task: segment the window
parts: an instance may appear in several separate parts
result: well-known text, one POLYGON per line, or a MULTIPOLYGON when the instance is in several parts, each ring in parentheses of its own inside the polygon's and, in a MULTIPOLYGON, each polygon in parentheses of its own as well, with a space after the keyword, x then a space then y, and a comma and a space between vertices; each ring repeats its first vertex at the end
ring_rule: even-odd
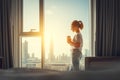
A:
POLYGON ((84 43, 82 52, 83 54, 83 58, 81 59, 80 66, 83 66, 80 68, 84 70, 84 58, 88 56, 91 56, 90 49, 91 51, 90 44, 90 29, 91 27, 89 23, 89 0, 45 0, 44 4, 45 8, 44 7, 45 11, 45 47, 46 45, 45 50, 45 68, 66 71, 70 66, 71 68, 71 53, 70 49, 71 47, 66 42, 66 37, 67 35, 71 35, 73 38, 74 33, 70 30, 71 22, 74 20, 82 20, 84 24, 84 28, 81 32, 83 36, 84 43))
POLYGON ((39 20, 39 0, 23 0, 23 32, 39 32, 40 30, 39 23, 40 25, 39 20))
POLYGON ((41 38, 39 37, 21 37, 22 42, 21 46, 22 44, 22 67, 28 67, 37 68, 41 68, 41 46, 40 41, 41 43, 41 38))
POLYGON ((23 0, 23 9, 22 13, 23 17, 22 24, 23 22, 21 29, 19 37, 20 43, 19 41, 20 45, 21 57, 21 62, 20 60, 21 67, 36 68, 40 68, 42 67, 42 63, 41 65, 42 61, 41 55, 42 49, 41 51, 42 47, 41 49, 42 41, 42 28, 40 24, 43 24, 41 19, 43 19, 39 16, 41 16, 41 12, 44 12, 40 10, 43 10, 39 8, 41 8, 40 3, 42 3, 42 0, 23 0))
POLYGON ((66 42, 66 36, 71 34, 72 38, 74 34, 70 29, 71 22, 74 20, 82 20, 84 24, 85 27, 84 28, 82 31, 84 43, 84 46, 82 51, 83 53, 83 57, 80 63, 81 69, 84 69, 84 58, 87 56, 91 56, 91 50, 90 45, 91 47, 90 38, 91 40, 90 29, 91 27, 89 23, 89 0, 44 0, 44 4, 43 5, 43 0, 23 0, 23 24, 19 38, 20 38, 21 52, 21 63, 22 67, 26 67, 39 68, 43 67, 49 69, 59 70, 63 71, 68 69, 71 65, 71 55, 70 48, 71 48, 66 42), (44 27, 43 25, 44 22, 44 27))

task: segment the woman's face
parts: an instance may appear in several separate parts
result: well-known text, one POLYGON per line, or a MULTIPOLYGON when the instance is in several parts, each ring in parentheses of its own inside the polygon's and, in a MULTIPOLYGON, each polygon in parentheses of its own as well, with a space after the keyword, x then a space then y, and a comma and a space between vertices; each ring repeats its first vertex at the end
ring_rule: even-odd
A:
POLYGON ((76 26, 71 26, 71 30, 74 32, 78 31, 80 29, 76 26))

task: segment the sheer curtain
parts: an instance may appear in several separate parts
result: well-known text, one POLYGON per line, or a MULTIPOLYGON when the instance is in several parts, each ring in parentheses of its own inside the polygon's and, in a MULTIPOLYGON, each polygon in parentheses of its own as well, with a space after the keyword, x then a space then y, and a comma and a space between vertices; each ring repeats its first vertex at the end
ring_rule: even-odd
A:
POLYGON ((120 19, 120 0, 96 0, 96 23, 97 21, 96 26, 96 56, 120 56, 120 21, 119 23, 120 19))
POLYGON ((21 57, 20 52, 20 46, 19 42, 20 42, 19 38, 19 34, 21 29, 22 23, 22 0, 12 0, 12 1, 11 5, 12 3, 11 10, 11 25, 12 27, 11 32, 12 36, 11 34, 12 42, 12 54, 13 52, 12 56, 13 54, 13 59, 14 67, 20 67, 20 59, 21 61, 20 55, 21 57))

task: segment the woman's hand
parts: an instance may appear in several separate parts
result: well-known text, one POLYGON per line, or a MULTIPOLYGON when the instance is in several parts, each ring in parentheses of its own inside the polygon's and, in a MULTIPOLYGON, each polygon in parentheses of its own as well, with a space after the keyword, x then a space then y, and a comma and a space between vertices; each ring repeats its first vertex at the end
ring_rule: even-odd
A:
POLYGON ((71 42, 71 37, 69 36, 67 36, 67 43, 70 44, 71 42))
POLYGON ((67 43, 70 44, 70 45, 75 47, 78 48, 80 47, 80 43, 78 42, 76 42, 76 43, 72 41, 70 36, 67 36, 67 43))

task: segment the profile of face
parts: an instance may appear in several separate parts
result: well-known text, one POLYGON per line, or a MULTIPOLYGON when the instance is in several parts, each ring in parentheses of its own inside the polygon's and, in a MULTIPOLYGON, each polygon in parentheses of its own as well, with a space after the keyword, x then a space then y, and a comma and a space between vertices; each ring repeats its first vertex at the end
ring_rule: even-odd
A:
POLYGON ((71 26, 71 30, 74 32, 77 32, 79 29, 79 27, 77 26, 71 26))
POLYGON ((75 20, 74 20, 71 25, 71 30, 74 32, 79 32, 80 25, 79 21, 75 20))

